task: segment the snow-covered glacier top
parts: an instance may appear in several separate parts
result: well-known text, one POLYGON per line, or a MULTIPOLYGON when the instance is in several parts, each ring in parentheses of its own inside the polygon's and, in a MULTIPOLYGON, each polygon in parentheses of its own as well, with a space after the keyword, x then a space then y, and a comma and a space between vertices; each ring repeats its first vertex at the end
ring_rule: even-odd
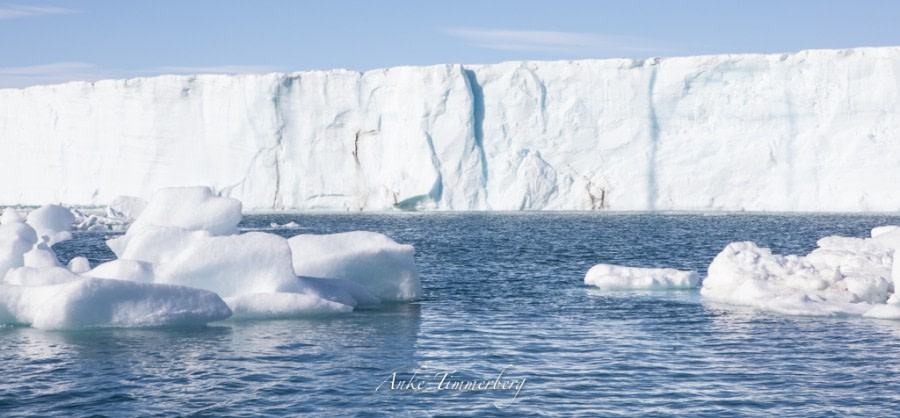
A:
POLYGON ((171 186, 209 185, 220 195, 239 198, 248 209, 388 210, 393 209, 475 210, 743 210, 766 211, 896 211, 900 205, 900 47, 814 50, 778 55, 726 55, 671 58, 502 63, 497 65, 401 67, 359 73, 345 70, 302 72, 293 74, 168 76, 0 90, 0 205, 58 203, 99 206, 122 194, 149 197, 154 189, 171 186))

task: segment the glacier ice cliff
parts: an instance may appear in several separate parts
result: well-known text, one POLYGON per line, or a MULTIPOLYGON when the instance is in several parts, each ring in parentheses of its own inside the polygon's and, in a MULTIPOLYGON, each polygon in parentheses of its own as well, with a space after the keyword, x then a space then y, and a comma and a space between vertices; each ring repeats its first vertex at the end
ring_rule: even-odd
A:
POLYGON ((773 55, 725 55, 637 60, 625 59, 387 68, 362 73, 344 70, 303 72, 289 74, 168 76, 65 84, 0 90, 0 205, 56 203, 99 206, 122 194, 149 197, 154 189, 172 186, 209 185, 219 194, 240 199, 248 209, 392 210, 743 210, 766 211, 900 211, 900 46, 841 50, 815 50, 773 55))

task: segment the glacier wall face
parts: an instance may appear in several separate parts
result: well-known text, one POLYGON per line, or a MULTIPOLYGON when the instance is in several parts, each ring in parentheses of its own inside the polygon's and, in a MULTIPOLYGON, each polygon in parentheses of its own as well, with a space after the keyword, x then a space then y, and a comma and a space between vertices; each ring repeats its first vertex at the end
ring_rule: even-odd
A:
POLYGON ((400 67, 359 73, 345 70, 239 76, 169 76, 0 90, 0 205, 58 203, 101 206, 118 195, 150 196, 155 189, 168 186, 209 185, 221 194, 241 199, 247 209, 416 210, 754 210, 777 211, 896 211, 900 203, 900 47, 809 51, 779 55, 730 55, 638 60, 602 60, 559 62, 514 62, 477 66, 400 67))

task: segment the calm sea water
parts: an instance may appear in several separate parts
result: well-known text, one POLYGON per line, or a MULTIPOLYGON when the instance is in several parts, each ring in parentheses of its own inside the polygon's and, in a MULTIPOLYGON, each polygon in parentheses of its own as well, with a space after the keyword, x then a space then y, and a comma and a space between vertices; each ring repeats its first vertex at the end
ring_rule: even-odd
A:
MULTIPOLYGON (((23 327, 0 327, 0 415, 243 415, 296 414, 377 416, 382 415, 720 415, 724 413, 763 415, 895 415, 900 408, 900 322, 852 318, 813 318, 789 317, 703 302, 696 291, 650 292, 602 292, 583 285, 583 275, 596 262, 696 270, 703 274, 710 261, 728 242, 750 239, 784 253, 810 252, 818 238, 828 235, 866 236, 871 226, 900 223, 900 218, 884 216, 780 215, 523 214, 248 215, 241 226, 290 236, 300 233, 327 233, 361 229, 378 231, 415 246, 425 297, 419 303, 381 307, 330 318, 218 323, 203 328, 90 330, 73 332, 46 332, 23 327), (439 380, 446 375, 444 383, 475 381, 498 382, 478 390, 448 390, 439 380), (268 228, 269 223, 298 222, 302 229, 268 228), (397 387, 418 371, 413 387, 397 387)), ((98 233, 78 233, 75 240, 56 247, 63 259, 86 254, 96 263, 111 257, 98 233)))

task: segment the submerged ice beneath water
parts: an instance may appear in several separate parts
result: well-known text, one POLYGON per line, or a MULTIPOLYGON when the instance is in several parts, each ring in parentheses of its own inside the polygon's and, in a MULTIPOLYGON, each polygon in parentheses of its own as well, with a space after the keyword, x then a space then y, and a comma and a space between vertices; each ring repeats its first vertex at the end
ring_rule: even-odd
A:
POLYGON ((125 223, 137 215, 124 235, 106 241, 118 258, 92 268, 84 257, 73 258, 68 267, 61 265, 49 245, 72 237, 68 229, 84 215, 52 204, 31 212, 25 221, 14 209, 7 209, 0 220, 0 323, 24 324, 47 329, 117 326, 156 326, 202 324, 229 318, 278 318, 351 312, 358 305, 417 300, 422 294, 411 246, 398 244, 384 235, 371 232, 299 237, 291 242, 281 236, 260 232, 238 233, 237 224, 242 220, 241 203, 233 198, 217 197, 206 187, 160 189, 146 204, 135 198, 116 199, 117 209, 110 206, 107 217, 125 223))

